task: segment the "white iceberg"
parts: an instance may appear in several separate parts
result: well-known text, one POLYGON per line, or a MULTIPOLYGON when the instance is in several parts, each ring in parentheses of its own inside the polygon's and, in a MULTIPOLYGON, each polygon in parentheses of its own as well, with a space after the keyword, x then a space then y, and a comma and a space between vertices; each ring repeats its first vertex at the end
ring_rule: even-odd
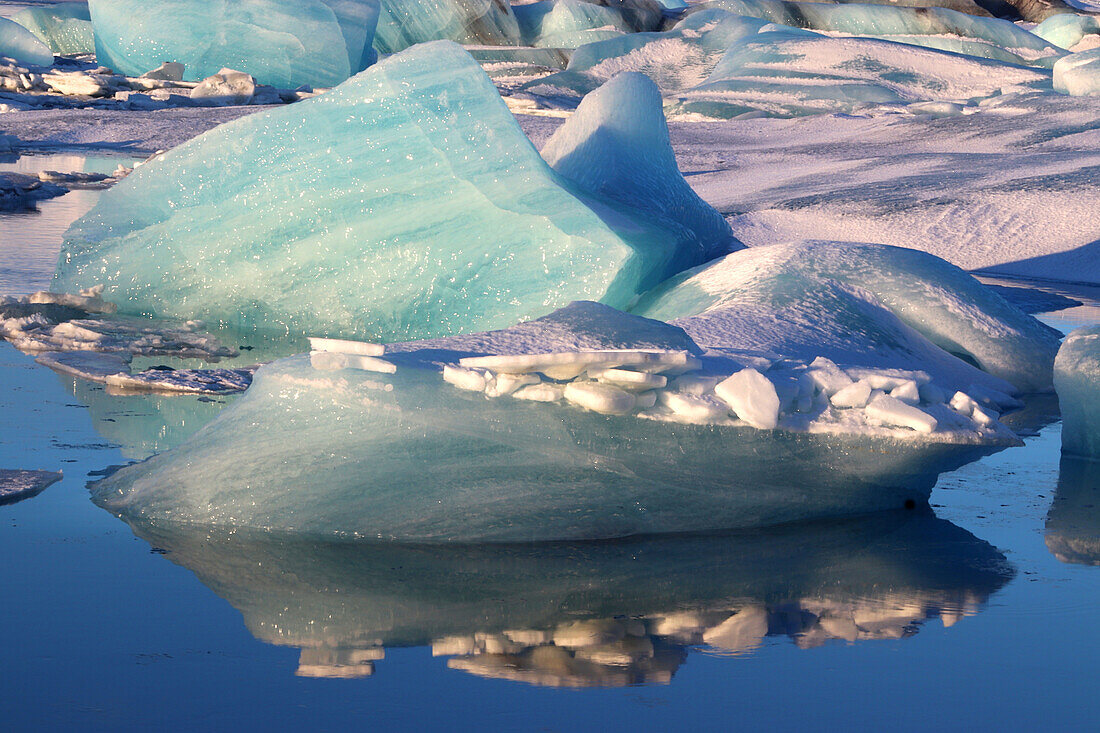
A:
POLYGON ((1057 391, 1063 420, 1062 433, 1062 451, 1068 454, 1100 459, 1100 326, 1079 328, 1067 336, 1058 352, 1054 365, 1054 384, 1057 391))

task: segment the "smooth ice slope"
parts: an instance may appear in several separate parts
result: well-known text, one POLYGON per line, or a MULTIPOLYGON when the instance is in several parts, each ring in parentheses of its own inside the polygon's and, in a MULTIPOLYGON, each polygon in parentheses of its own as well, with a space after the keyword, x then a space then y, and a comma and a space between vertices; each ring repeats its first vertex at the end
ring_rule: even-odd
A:
MULTIPOLYGON (((881 356, 895 348, 914 350, 913 342, 888 324, 890 319, 872 315, 875 303, 943 350, 1028 393, 1050 389, 1053 360, 1058 347, 1058 332, 1021 312, 958 268, 923 252, 887 246, 829 242, 801 242, 742 250, 666 282, 645 297, 634 311, 647 317, 680 322, 701 345, 771 348, 786 355, 797 351, 785 342, 804 328, 805 350, 817 339, 822 350, 830 343, 843 351, 833 360, 846 362, 864 352, 870 357, 881 356), (775 343, 744 343, 744 330, 732 327, 754 309, 763 309, 765 317, 776 319, 775 343)), ((963 378, 957 369, 969 366, 956 358, 945 362, 926 352, 919 356, 939 364, 932 373, 955 362, 956 379, 963 378)), ((765 329, 752 321, 747 338, 759 338, 765 329)))
POLYGON ((39 66, 49 66, 53 64, 54 57, 53 53, 47 45, 30 31, 22 26, 6 18, 0 17, 0 58, 6 57, 11 58, 20 63, 39 66))
POLYGON ((380 0, 380 14, 373 47, 380 53, 396 53, 416 44, 436 40, 452 40, 462 44, 481 45, 520 45, 520 30, 510 4, 502 0, 380 0))
POLYGON ((704 261, 703 254, 730 242, 727 230, 718 244, 686 222, 603 198, 587 197, 549 167, 532 146, 477 63, 453 42, 419 45, 384 61, 324 96, 226 124, 146 164, 102 196, 96 208, 69 230, 53 288, 68 291, 75 282, 107 285, 102 297, 118 303, 122 312, 194 318, 270 333, 400 340, 501 327, 548 312, 575 299, 594 299, 621 307, 668 276, 704 261))
POLYGON ((1070 55, 1059 60, 1054 67, 1054 73, 1053 84, 1056 91, 1073 96, 1100 96, 1100 49, 1094 49, 1070 55))
POLYGON ((1063 453, 1100 459, 1100 325, 1075 330, 1067 336, 1057 355, 1054 380, 1063 419, 1062 438, 1063 453))
POLYGON ((27 28, 49 46, 54 53, 65 55, 94 53, 94 39, 88 4, 73 2, 52 4, 46 7, 27 8, 11 16, 12 20, 27 28))
POLYGON ((138 76, 169 60, 184 63, 186 80, 201 80, 226 67, 251 74, 263 84, 292 89, 302 85, 326 87, 340 83, 373 61, 372 41, 379 11, 378 0, 235 0, 231 2, 210 2, 206 0, 89 0, 98 62, 128 76, 138 76))
POLYGON ((740 247, 732 235, 725 219, 693 191, 679 173, 662 108, 661 95, 655 84, 644 74, 631 72, 620 74, 584 98, 574 114, 560 127, 542 149, 542 156, 555 170, 591 194, 659 213, 665 219, 681 223, 685 228, 684 239, 694 236, 708 247, 700 255, 706 261, 740 247))

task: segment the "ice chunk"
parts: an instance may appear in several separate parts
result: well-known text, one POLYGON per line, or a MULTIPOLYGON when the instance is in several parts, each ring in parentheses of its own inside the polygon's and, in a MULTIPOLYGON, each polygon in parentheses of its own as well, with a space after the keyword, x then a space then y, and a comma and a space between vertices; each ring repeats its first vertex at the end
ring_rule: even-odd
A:
POLYGON ((564 395, 564 387, 560 385, 547 383, 537 384, 523 387, 514 392, 512 396, 518 399, 531 401, 548 403, 560 401, 564 395))
POLYGON ((1055 363, 1054 383, 1057 390, 1063 420, 1062 435, 1062 451, 1068 454, 1100 459, 1100 325, 1078 329, 1068 334, 1059 351, 1055 363))
POLYGON ((469 357, 462 359, 460 363, 463 367, 485 369, 499 372, 518 373, 540 372, 555 379, 570 379, 593 367, 614 367, 631 366, 659 373, 697 368, 698 362, 687 352, 640 350, 629 350, 576 351, 541 354, 523 354, 469 357))
POLYGON ((752 651, 761 644, 769 629, 769 615, 764 607, 749 607, 741 610, 719 625, 707 630, 703 637, 704 643, 730 653, 740 654, 752 651))
POLYGON ((1053 86, 1056 91, 1073 96, 1100 96, 1100 48, 1073 54, 1060 59, 1054 66, 1053 86))
POLYGON ((240 330, 403 340, 504 327, 579 299, 597 299, 620 308, 667 276, 703 261, 703 253, 716 247, 685 223, 615 201, 581 195, 541 159, 478 64, 456 44, 436 41, 390 57, 325 95, 222 125, 145 164, 101 197, 96 207, 70 229, 52 290, 106 283, 105 295, 124 311, 222 322, 240 330))
POLYGON ((1079 15, 1071 13, 1060 13, 1046 19, 1031 30, 1033 34, 1046 40, 1064 49, 1072 49, 1083 41, 1089 35, 1095 36, 1100 34, 1100 21, 1097 17, 1090 15, 1079 15))
POLYGON ((904 403, 911 405, 916 405, 920 403, 920 395, 918 385, 915 381, 907 380, 891 389, 889 393, 890 396, 904 403))
POLYGON ((609 384, 604 384, 596 382, 570 382, 564 386, 563 395, 567 401, 589 410, 603 414, 616 415, 622 415, 633 411, 635 404, 635 397, 629 392, 609 384))
POLYGON ((528 385, 537 385, 541 381, 537 375, 531 374, 514 374, 503 373, 496 374, 492 384, 486 387, 486 394, 491 397, 496 397, 510 395, 519 389, 528 385))
POLYGON ((886 424, 910 428, 919 432, 928 433, 934 432, 938 424, 935 418, 919 409, 906 404, 891 396, 879 392, 870 400, 865 409, 869 416, 886 424))
POLYGON ((47 487, 63 478, 61 472, 22 470, 0 469, 0 505, 14 503, 34 496, 40 493, 47 487))
POLYGON ((1003 392, 1049 390, 1058 332, 1023 313, 957 267, 924 252, 894 247, 817 241, 745 249, 666 282, 644 297, 634 311, 644 316, 672 321, 683 327, 700 345, 763 350, 809 359, 819 354, 841 363, 871 367, 900 367, 922 370, 940 385, 963 389, 973 382, 1003 392), (997 378, 983 376, 972 364, 997 378))
POLYGON ((871 397, 872 388, 867 382, 861 381, 853 383, 837 391, 830 396, 830 403, 834 406, 840 408, 861 408, 866 406, 871 397))
POLYGON ((401 51, 413 45, 435 40, 452 40, 463 44, 482 45, 520 45, 520 30, 510 4, 496 0, 380 0, 380 11, 373 46, 380 53, 388 54, 401 51))
POLYGON ((714 388, 721 379, 719 377, 690 374, 686 374, 675 378, 669 386, 670 389, 684 394, 695 396, 702 396, 713 391, 714 388))
POLYGON ((685 228, 704 261, 741 248, 724 218, 692 191, 678 170, 663 112, 660 92, 649 78, 639 73, 622 73, 585 97, 576 111, 553 135, 542 150, 542 155, 554 169, 589 193, 659 213, 666 220, 677 222, 685 228))
POLYGON ((78 2, 63 2, 49 5, 45 7, 28 7, 12 15, 10 19, 28 29, 48 46, 52 52, 62 55, 72 55, 89 54, 95 52, 92 26, 87 3, 78 2))
POLYGON ((670 391, 663 391, 656 394, 657 399, 663 407, 672 412, 678 419, 691 423, 703 424, 724 421, 728 421, 730 417, 728 407, 713 399, 705 397, 670 391))
POLYGON ((30 31, 17 23, 4 17, 0 17, 0 58, 5 57, 13 59, 18 63, 39 66, 52 66, 54 59, 54 54, 46 44, 30 31))
POLYGON ((811 363, 806 373, 814 383, 825 395, 830 397, 853 384, 853 380, 833 362, 827 358, 818 356, 811 363))
POLYGON ((486 373, 480 370, 446 365, 443 369, 443 377, 444 381, 457 387, 462 390, 478 392, 484 391, 489 383, 486 373))
POLYGON ((361 354, 347 353, 332 351, 312 351, 311 356, 311 363, 314 368, 325 371, 330 371, 349 368, 382 373, 391 374, 396 372, 396 365, 386 360, 361 354))
POLYGON ((586 43, 619 36, 632 30, 617 10, 581 0, 544 0, 539 2, 513 7, 523 43, 532 46, 558 48, 575 48, 586 43))
POLYGON ((665 387, 667 383, 667 377, 658 374, 654 374, 610 367, 596 367, 587 369, 588 376, 595 380, 613 385, 631 391, 642 391, 665 387))
POLYGON ((212 4, 203 0, 89 0, 98 63, 135 78, 166 61, 183 62, 188 80, 206 79, 226 66, 250 74, 262 83, 290 90, 302 85, 330 88, 348 78, 373 61, 372 41, 379 11, 378 0, 241 0, 212 4))
POLYGON ((219 72, 204 79, 195 87, 191 91, 190 98, 207 105, 221 106, 246 104, 252 99, 256 92, 256 81, 250 74, 228 68, 222 68, 219 72))
POLYGON ((310 337, 309 342, 312 350, 317 351, 333 352, 345 354, 354 354, 368 356, 382 356, 385 352, 385 345, 367 342, 317 337, 310 337))
POLYGON ((140 78, 145 79, 149 79, 171 81, 182 81, 184 76, 185 70, 184 64, 177 62, 166 61, 156 68, 142 74, 140 78))
POLYGON ((56 304, 79 309, 87 313, 115 313, 118 309, 117 305, 103 300, 101 296, 103 289, 102 284, 88 289, 83 290, 78 294, 39 291, 27 296, 26 302, 32 304, 56 304))
POLYGON ((746 368, 724 380, 715 387, 715 394, 729 405, 738 418, 757 428, 770 429, 777 427, 780 407, 780 401, 773 383, 754 369, 746 368))

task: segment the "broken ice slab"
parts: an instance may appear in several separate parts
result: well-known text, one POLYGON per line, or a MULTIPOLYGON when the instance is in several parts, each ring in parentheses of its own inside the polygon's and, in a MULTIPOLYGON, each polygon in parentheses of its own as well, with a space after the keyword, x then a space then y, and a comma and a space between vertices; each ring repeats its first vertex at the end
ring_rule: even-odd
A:
POLYGON ((811 360, 820 355, 845 365, 925 370, 941 387, 965 390, 973 383, 1004 393, 1049 391, 1059 333, 1012 306, 961 269, 924 252, 881 245, 808 241, 742 250, 671 279, 646 295, 634 310, 641 315, 680 324, 702 346, 765 350, 811 360))
POLYGON ((379 11, 378 0, 241 0, 214 4, 201 0, 90 0, 89 7, 94 28, 97 62, 134 78, 168 61, 184 63, 185 79, 197 81, 212 76, 225 66, 250 74, 262 83, 289 90, 302 85, 330 88, 358 72, 373 60, 372 41, 379 11))
POLYGON ((386 648, 427 647, 454 669, 537 684, 579 686, 666 683, 671 672, 690 659, 690 649, 706 643, 708 654, 743 655, 767 639, 843 639, 853 642, 905 637, 938 618, 945 626, 974 613, 1016 573, 1004 556, 989 544, 928 512, 897 511, 868 516, 730 533, 634 539, 619 542, 452 546, 447 549, 391 543, 320 541, 270 532, 131 522, 135 535, 167 553, 162 558, 186 568, 241 613, 246 628, 262 642, 303 649, 301 663, 320 674, 351 676, 368 663, 385 664, 386 648))
POLYGON ((382 356, 385 352, 384 344, 319 337, 309 337, 309 344, 313 351, 333 352, 345 354, 351 354, 367 356, 382 356))
POLYGON ((87 3, 78 2, 63 2, 41 7, 28 7, 12 15, 10 19, 28 29, 48 46, 52 52, 61 55, 77 55, 94 53, 94 36, 87 3))
MULTIPOLYGON (((639 207, 592 192, 556 172, 539 156, 483 71, 467 53, 451 42, 418 45, 388 58, 325 95, 222 125, 148 162, 102 196, 95 208, 68 231, 52 290, 106 284, 103 297, 119 304, 121 312, 204 320, 240 330, 292 336, 311 334, 396 341, 505 327, 583 298, 623 307, 664 278, 738 245, 720 216, 705 217, 705 203, 690 201, 678 170, 641 156, 635 161, 639 174, 657 190, 677 194, 669 205, 639 207)), ((617 145, 642 149, 655 143, 654 130, 661 126, 659 100, 647 99, 654 108, 595 109, 584 130, 572 129, 569 146, 589 151, 603 124, 616 131, 617 145), (635 137, 613 116, 644 111, 650 121, 635 137)), ((622 156, 606 161, 583 156, 600 171, 600 191, 614 191, 614 176, 630 191, 635 167, 622 156)))
POLYGON ((1100 325, 1076 329, 1066 337, 1058 353, 1054 366, 1054 383, 1058 396, 1063 419, 1062 436, 1062 451, 1067 454, 1100 459, 1100 325))
POLYGON ((0 17, 0 58, 8 57, 22 64, 47 67, 52 65, 54 60, 54 54, 46 44, 30 31, 19 24, 4 17, 0 17))
POLYGON ((62 473, 48 471, 0 469, 0 505, 15 503, 32 497, 40 493, 47 487, 63 478, 62 473))
POLYGON ((510 3, 493 0, 380 0, 380 12, 373 44, 378 53, 388 54, 398 52, 417 44, 437 40, 451 40, 462 44, 485 45, 520 45, 520 31, 510 3))
POLYGON ((256 367, 231 369, 149 369, 135 373, 121 372, 106 376, 104 380, 110 393, 125 392, 156 392, 182 394, 222 395, 242 392, 249 387, 256 367))

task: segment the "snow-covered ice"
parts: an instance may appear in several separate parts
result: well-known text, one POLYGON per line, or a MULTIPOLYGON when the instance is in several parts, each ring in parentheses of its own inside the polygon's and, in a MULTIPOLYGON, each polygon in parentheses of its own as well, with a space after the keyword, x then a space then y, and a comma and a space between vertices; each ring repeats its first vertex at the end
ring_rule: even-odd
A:
POLYGON ((1100 325, 1075 330, 1066 337, 1057 355, 1054 379, 1063 420, 1062 437, 1063 453, 1100 459, 1100 325))
POLYGON ((1055 90, 1073 96, 1100 96, 1100 48, 1080 52, 1060 59, 1054 66, 1054 78, 1053 82, 1055 90))

